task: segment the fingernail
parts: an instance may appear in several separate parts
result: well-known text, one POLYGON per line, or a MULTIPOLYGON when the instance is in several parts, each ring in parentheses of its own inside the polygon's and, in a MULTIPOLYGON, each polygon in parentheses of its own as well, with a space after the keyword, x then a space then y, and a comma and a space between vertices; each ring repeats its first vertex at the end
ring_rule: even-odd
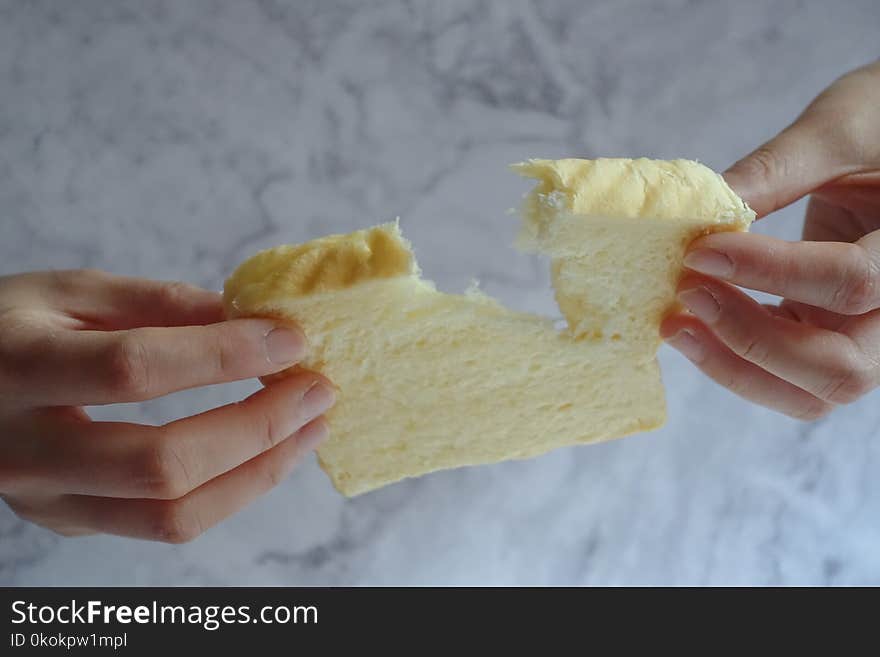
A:
POLYGON ((712 276, 723 278, 727 278, 733 275, 734 267, 733 261, 724 253, 711 249, 697 249, 686 254, 683 261, 684 265, 693 270, 712 276))
POLYGON ((322 381, 316 381, 306 392, 303 397, 303 410, 307 416, 311 418, 316 417, 330 408, 335 401, 335 391, 328 385, 322 381))
POLYGON ((666 340, 668 344, 680 352, 692 361, 699 362, 703 356, 703 348, 693 331, 686 329, 682 329, 666 340))
POLYGON ((324 421, 317 421, 309 424, 302 428, 296 435, 297 442, 304 450, 312 450, 327 438, 329 434, 329 425, 324 421))
POLYGON ((704 287, 699 287, 680 291, 677 298, 697 317, 705 322, 710 323, 715 321, 719 315, 721 310, 720 305, 714 296, 704 287))
POLYGON ((304 336, 300 332, 287 328, 280 327, 272 330, 265 336, 266 353, 269 360, 276 364, 289 364, 297 361, 305 355, 306 347, 304 336))

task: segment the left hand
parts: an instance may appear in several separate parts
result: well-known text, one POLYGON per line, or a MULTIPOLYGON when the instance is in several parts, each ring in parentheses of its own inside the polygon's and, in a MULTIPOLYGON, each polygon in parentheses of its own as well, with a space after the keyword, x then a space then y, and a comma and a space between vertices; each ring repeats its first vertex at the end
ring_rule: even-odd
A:
POLYGON ((717 233, 693 241, 684 263, 689 270, 680 282, 678 297, 691 312, 669 316, 661 326, 661 335, 715 381, 747 399, 806 421, 822 417, 836 406, 852 402, 880 385, 880 128, 875 115, 880 96, 880 63, 847 74, 817 98, 792 126, 725 172, 726 181, 762 216, 811 193, 801 242, 789 242, 757 234, 717 233), (779 305, 761 305, 734 286, 764 291, 784 298, 779 305))
POLYGON ((307 354, 306 338, 293 324, 264 319, 225 319, 220 294, 187 285, 119 276, 97 271, 79 270, 29 273, 0 277, 0 496, 19 517, 67 536, 103 533, 174 543, 188 542, 278 484, 306 453, 327 436, 328 426, 321 416, 334 401, 333 385, 321 375, 304 370, 270 384, 243 400, 158 426, 92 420, 82 406, 149 400, 177 390, 270 375, 292 366, 307 354))

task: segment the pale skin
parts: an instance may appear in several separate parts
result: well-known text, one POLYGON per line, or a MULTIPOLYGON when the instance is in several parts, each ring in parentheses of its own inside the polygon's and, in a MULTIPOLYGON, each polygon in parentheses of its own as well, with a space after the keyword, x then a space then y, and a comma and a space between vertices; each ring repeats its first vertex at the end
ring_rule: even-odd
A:
POLYGON ((90 420, 82 406, 147 400, 182 389, 273 374, 294 364, 307 353, 305 337, 296 327, 259 319, 224 320, 220 295, 197 287, 110 275, 99 271, 80 270, 65 272, 40 272, 0 277, 0 494, 18 516, 68 536, 104 533, 176 543, 189 541, 279 483, 306 453, 327 437, 328 427, 321 415, 334 403, 335 389, 324 377, 304 370, 271 383, 243 401, 158 426, 90 420))
POLYGON ((726 233, 707 236, 693 241, 684 261, 689 270, 679 283, 678 298, 691 311, 668 317, 661 326, 661 335, 709 376, 742 397, 802 420, 814 420, 861 397, 880 385, 880 114, 880 61, 844 75, 814 100, 794 123, 770 141, 732 166, 724 175, 729 184, 763 217, 809 194, 802 241, 790 242, 756 234, 726 233), (772 293, 784 299, 779 305, 760 305, 736 286, 772 293))
MULTIPOLYGON (((302 457, 328 435, 324 414, 336 399, 332 383, 307 370, 271 383, 245 400, 159 426, 91 421, 82 406, 147 400, 183 389, 273 374, 298 362, 306 354, 306 339, 296 327, 257 319, 224 320, 219 294, 198 288, 81 270, 0 276, 0 495, 19 516, 65 535, 104 533, 177 543, 189 541, 279 483, 302 457)), ((847 74, 819 96, 789 128, 724 173, 729 183, 761 217, 811 194, 801 242, 787 242, 755 234, 720 233, 696 240, 689 249, 678 295, 690 311, 665 318, 660 334, 712 378, 747 399, 801 419, 812 420, 871 391, 880 381, 880 124, 880 63, 847 74), (761 306, 736 286, 770 292, 786 298, 779 306, 761 306)))

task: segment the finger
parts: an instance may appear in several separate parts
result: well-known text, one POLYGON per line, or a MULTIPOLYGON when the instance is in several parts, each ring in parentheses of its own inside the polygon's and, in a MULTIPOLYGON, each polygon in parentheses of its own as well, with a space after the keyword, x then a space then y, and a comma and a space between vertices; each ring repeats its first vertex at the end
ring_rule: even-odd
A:
POLYGON ((50 530, 65 537, 77 537, 97 534, 96 531, 80 527, 72 523, 74 519, 56 515, 54 510, 63 505, 63 496, 39 496, 35 499, 31 498, 18 498, 7 494, 0 497, 19 518, 50 530))
POLYGON ((61 527, 70 532, 96 532, 173 543, 184 543, 192 540, 209 528, 245 507, 251 502, 283 481, 305 454, 314 449, 328 434, 327 423, 322 419, 316 419, 273 448, 207 483, 179 499, 168 500, 122 499, 76 495, 63 496, 46 508, 36 511, 33 515, 34 520, 48 527, 61 527))
POLYGON ((834 407, 794 385, 775 376, 735 354, 714 336, 710 330, 693 316, 678 314, 666 318, 661 326, 661 336, 672 346, 693 362, 702 371, 716 382, 743 398, 801 420, 814 420, 828 413, 834 407))
POLYGON ((718 338, 739 356, 825 401, 833 403, 850 403, 874 386, 877 375, 871 362, 850 338, 842 334, 810 326, 768 313, 760 304, 729 284, 691 273, 680 282, 678 300, 712 330, 718 338))
POLYGON ((261 319, 236 319, 206 326, 188 327, 139 328, 120 331, 58 330, 48 325, 33 327, 26 331, 10 331, 11 337, 0 345, 0 362, 5 369, 11 388, 8 392, 26 403, 41 405, 92 405, 145 400, 188 388, 266 375, 287 368, 305 355, 306 339, 297 327, 261 319))
POLYGON ((809 121, 799 120, 787 128, 777 136, 731 166, 723 175, 730 187, 740 195, 756 213, 759 218, 788 205, 841 174, 841 163, 832 157, 819 126, 809 121))
POLYGON ((107 497, 175 499, 270 449, 327 410, 334 401, 334 389, 319 375, 310 373, 292 377, 262 389, 244 400, 157 427, 117 422, 59 422, 40 412, 30 419, 31 434, 4 445, 5 466, 0 469, 0 484, 4 492, 53 494, 66 493, 107 497))
POLYGON ((31 272, 5 277, 5 293, 14 306, 19 299, 30 306, 37 302, 70 318, 78 328, 92 328, 108 330, 129 328, 139 326, 175 326, 198 325, 222 321, 224 314, 220 294, 181 282, 152 280, 114 275, 97 270, 54 270, 31 272))
POLYGON ((113 330, 147 326, 183 326, 215 323, 225 319, 220 294, 178 281, 160 281, 112 274, 96 270, 69 270, 36 273, 46 286, 49 301, 53 307, 81 321, 86 328, 113 330))
POLYGON ((787 299, 783 299, 777 307, 779 314, 802 324, 820 328, 835 332, 845 330, 847 323, 851 322, 852 318, 848 316, 829 312, 817 307, 787 299))
POLYGON ((816 242, 851 242, 872 231, 871 227, 861 225, 851 210, 831 202, 814 193, 809 199, 805 216, 802 234, 802 240, 816 242))
POLYGON ((875 141, 869 138, 876 132, 869 114, 863 110, 871 104, 865 102, 875 86, 872 80, 865 80, 865 70, 851 73, 839 80, 816 98, 793 123, 776 136, 731 166, 723 175, 729 185, 762 217, 793 202, 827 183, 870 171, 877 164, 865 145, 875 141))
POLYGON ((838 331, 844 328, 849 318, 846 316, 828 312, 819 308, 787 299, 783 299, 779 304, 762 304, 763 308, 771 315, 794 321, 803 325, 816 327, 832 331, 838 331))
POLYGON ((745 287, 770 293, 837 313, 850 315, 861 314, 880 307, 880 230, 866 236, 854 244, 839 242, 790 242, 763 235, 730 232, 713 234, 694 241, 684 259, 685 267, 745 287))

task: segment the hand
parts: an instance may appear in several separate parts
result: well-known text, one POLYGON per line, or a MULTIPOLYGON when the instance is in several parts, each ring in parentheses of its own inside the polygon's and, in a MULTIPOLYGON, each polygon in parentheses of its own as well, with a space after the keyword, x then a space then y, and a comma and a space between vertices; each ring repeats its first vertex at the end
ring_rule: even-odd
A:
POLYGON ((91 421, 81 406, 145 400, 186 388, 271 374, 289 366, 303 355, 307 344, 300 330, 265 320, 243 319, 224 321, 219 294, 182 284, 156 282, 84 270, 32 273, 0 278, 0 495, 19 516, 65 535, 105 533, 178 543, 188 541, 279 483, 305 452, 315 447, 328 433, 321 415, 333 403, 334 389, 319 375, 304 371, 267 386, 243 401, 159 426, 91 421))
POLYGON ((688 271, 679 284, 679 299, 694 314, 677 314, 664 320, 660 334, 709 376, 741 396, 799 419, 810 420, 824 416, 837 405, 852 402, 880 384, 880 173, 880 61, 842 77, 818 97, 789 128, 726 171, 725 178, 761 217, 811 193, 801 242, 788 242, 756 234, 728 233, 711 235, 694 241, 684 261, 688 271), (734 285, 768 292, 785 298, 778 306, 761 306, 734 285))

